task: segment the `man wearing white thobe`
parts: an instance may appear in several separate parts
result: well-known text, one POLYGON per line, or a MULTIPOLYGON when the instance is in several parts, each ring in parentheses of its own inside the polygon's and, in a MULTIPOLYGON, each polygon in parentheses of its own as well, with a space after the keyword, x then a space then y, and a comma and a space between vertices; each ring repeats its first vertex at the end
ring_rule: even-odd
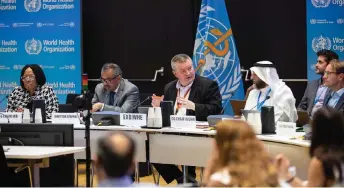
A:
POLYGON ((260 111, 262 106, 273 106, 275 115, 275 121, 296 122, 297 118, 297 111, 295 105, 296 101, 290 88, 281 80, 280 80, 274 65, 268 61, 260 61, 255 64, 250 68, 251 72, 251 78, 254 84, 254 89, 250 92, 245 105, 245 110, 256 110, 260 111))

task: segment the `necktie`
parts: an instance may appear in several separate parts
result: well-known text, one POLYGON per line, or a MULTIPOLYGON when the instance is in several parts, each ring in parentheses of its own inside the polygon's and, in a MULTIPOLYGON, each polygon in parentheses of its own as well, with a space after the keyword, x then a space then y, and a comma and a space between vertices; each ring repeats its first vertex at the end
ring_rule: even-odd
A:
POLYGON ((114 98, 116 93, 114 92, 110 92, 110 96, 109 105, 113 106, 114 104, 114 98))

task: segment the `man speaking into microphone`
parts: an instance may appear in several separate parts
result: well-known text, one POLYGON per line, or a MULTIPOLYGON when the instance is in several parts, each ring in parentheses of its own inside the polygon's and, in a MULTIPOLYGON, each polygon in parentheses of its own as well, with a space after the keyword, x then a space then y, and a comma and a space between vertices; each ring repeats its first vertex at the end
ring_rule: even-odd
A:
POLYGON ((260 61, 255 64, 250 68, 251 72, 251 78, 253 81, 253 90, 249 94, 245 106, 245 110, 256 110, 260 111, 262 106, 273 106, 275 115, 275 121, 296 122, 297 118, 297 111, 295 105, 295 99, 291 90, 284 82, 280 80, 274 65, 268 61, 260 61))
MULTIPOLYGON (((153 94, 152 99, 152 106, 156 107, 160 107, 160 103, 162 100, 167 101, 174 101, 174 114, 179 115, 191 115, 195 116, 197 121, 207 121, 207 117, 210 115, 216 115, 221 113, 222 107, 221 103, 222 99, 217 82, 195 74, 195 71, 192 63, 192 59, 186 54, 178 54, 173 57, 171 61, 171 65, 173 73, 177 79, 167 84, 164 89, 164 95, 160 97, 153 94)), ((154 166, 168 184, 176 179, 178 183, 182 183, 183 175, 176 165, 153 164, 154 166)), ((188 170, 191 183, 194 181, 196 175, 195 171, 195 167, 189 167, 188 170)))
POLYGON ((192 115, 196 116, 196 121, 207 121, 207 117, 210 115, 220 114, 222 107, 221 103, 222 99, 217 82, 212 80, 195 74, 194 68, 192 64, 192 59, 188 55, 184 54, 178 54, 173 57, 171 61, 171 65, 173 73, 177 79, 167 84, 164 89, 164 95, 160 97, 153 94, 152 99, 152 107, 160 107, 160 103, 162 100, 167 101, 174 101, 174 114, 179 115, 192 115))
POLYGON ((92 112, 99 111, 114 111, 124 113, 130 113, 137 112, 137 106, 140 102, 139 95, 139 91, 138 87, 127 80, 122 78, 122 72, 120 68, 117 64, 111 63, 107 63, 102 67, 101 74, 101 79, 102 83, 98 84, 95 89, 95 93, 92 102, 92 112))

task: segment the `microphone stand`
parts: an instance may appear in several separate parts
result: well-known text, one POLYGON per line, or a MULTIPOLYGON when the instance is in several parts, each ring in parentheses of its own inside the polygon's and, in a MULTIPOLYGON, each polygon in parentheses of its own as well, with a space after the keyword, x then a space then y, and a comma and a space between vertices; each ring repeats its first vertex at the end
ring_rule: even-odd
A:
POLYGON ((92 105, 91 100, 92 102, 92 94, 88 91, 83 91, 83 95, 80 96, 75 99, 74 104, 77 108, 78 109, 83 110, 83 120, 85 123, 85 131, 86 151, 86 187, 91 187, 90 170, 91 157, 90 140, 90 120, 92 113, 91 114, 92 105))
POLYGON ((86 115, 83 119, 85 123, 85 130, 86 148, 86 187, 91 187, 90 182, 90 168, 91 158, 90 139, 90 125, 91 111, 92 107, 91 100, 89 100, 91 96, 89 91, 87 91, 84 93, 86 100, 85 106, 86 108, 86 115))

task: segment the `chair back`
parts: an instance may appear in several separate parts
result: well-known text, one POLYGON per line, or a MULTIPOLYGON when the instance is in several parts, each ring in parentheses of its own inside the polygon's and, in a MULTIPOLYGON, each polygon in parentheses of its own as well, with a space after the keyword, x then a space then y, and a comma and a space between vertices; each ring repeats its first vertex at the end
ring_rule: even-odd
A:
POLYGON ((0 143, 0 180, 1 178, 0 185, 2 187, 10 187, 15 185, 15 181, 14 177, 15 175, 13 171, 8 167, 6 159, 5 152, 2 145, 0 143))

